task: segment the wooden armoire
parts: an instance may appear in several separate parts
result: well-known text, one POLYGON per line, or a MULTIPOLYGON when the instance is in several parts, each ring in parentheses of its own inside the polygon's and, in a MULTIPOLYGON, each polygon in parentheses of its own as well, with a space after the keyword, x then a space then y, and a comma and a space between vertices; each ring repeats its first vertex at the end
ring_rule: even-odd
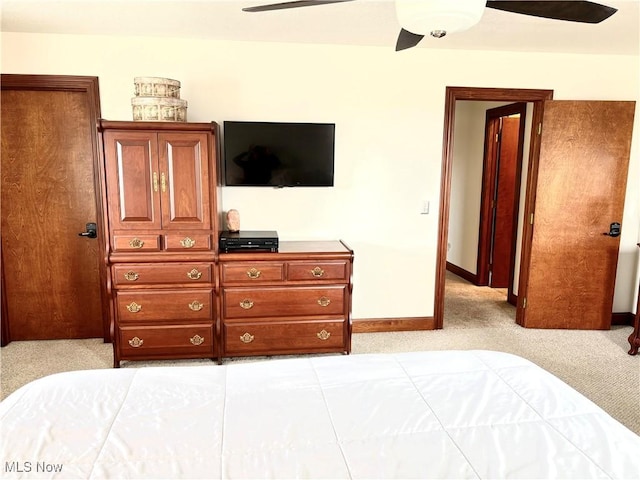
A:
POLYGON ((108 233, 107 262, 109 266, 108 292, 111 299, 112 335, 114 346, 114 366, 118 367, 121 360, 133 360, 175 358, 216 358, 218 349, 216 338, 215 262, 217 257, 218 209, 216 200, 218 127, 215 123, 132 122, 103 120, 98 123, 103 145, 106 188, 106 229, 108 233))

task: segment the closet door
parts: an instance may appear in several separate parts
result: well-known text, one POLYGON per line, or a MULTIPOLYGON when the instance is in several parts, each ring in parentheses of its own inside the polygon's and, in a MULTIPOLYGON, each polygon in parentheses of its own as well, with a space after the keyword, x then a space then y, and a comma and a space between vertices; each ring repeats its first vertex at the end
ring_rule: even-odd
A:
POLYGON ((96 120, 99 114, 98 105, 97 79, 92 77, 77 77, 2 75, 1 116, 1 198, 2 204, 3 344, 11 340, 26 340, 103 337, 108 341, 107 305, 103 303, 101 275, 103 254, 101 250, 101 221, 99 183, 96 176, 97 152, 96 120), (98 238, 78 235, 85 232, 87 223, 97 223, 98 238))

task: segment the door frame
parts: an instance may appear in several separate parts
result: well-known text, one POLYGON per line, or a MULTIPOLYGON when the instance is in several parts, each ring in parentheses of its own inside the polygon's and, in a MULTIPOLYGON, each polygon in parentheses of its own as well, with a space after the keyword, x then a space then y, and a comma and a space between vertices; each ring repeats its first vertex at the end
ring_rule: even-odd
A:
MULTIPOLYGON (((100 258, 96 259, 99 263, 100 289, 103 335, 104 342, 111 342, 110 321, 110 304, 107 293, 107 286, 108 274, 106 262, 107 255, 106 246, 106 230, 105 217, 106 207, 104 195, 105 183, 101 159, 99 139, 97 129, 98 121, 101 115, 98 77, 89 76, 0 74, 0 90, 33 90, 48 91, 81 92, 85 93, 88 104, 89 114, 88 122, 92 125, 91 132, 92 156, 97 222, 102 228, 98 227, 98 250, 100 258)), ((10 331, 8 319, 3 314, 2 330, 2 342, 3 346, 11 341, 10 331)), ((2 269, 2 284, 4 287, 4 273, 2 269)), ((6 305, 3 300, 3 313, 6 305)))
MULTIPOLYGON (((525 219, 534 211, 540 144, 538 125, 541 125, 544 100, 553 100, 553 90, 462 87, 451 87, 446 87, 443 139, 443 150, 441 174, 438 239, 435 287, 434 312, 434 325, 436 329, 443 328, 445 291, 446 261, 450 207, 451 183, 453 156, 453 142, 455 122, 455 105, 457 100, 495 101, 533 103, 532 126, 525 206, 525 219)), ((526 295, 526 283, 522 280, 527 278, 530 257, 532 228, 529 222, 525 220, 523 229, 519 288, 516 321, 521 318, 522 302, 526 295)))
POLYGON ((490 285, 489 278, 489 267, 493 238, 495 234, 493 220, 493 199, 496 194, 496 177, 499 173, 498 152, 494 138, 495 134, 499 134, 495 127, 500 121, 502 117, 519 114, 518 143, 516 157, 515 189, 513 211, 513 229, 511 237, 508 295, 507 300, 515 305, 516 298, 513 293, 516 246, 518 227, 518 217, 521 193, 523 152, 527 107, 525 102, 518 102, 486 110, 485 126, 485 146, 483 162, 483 170, 477 266, 477 285, 482 286, 490 285))

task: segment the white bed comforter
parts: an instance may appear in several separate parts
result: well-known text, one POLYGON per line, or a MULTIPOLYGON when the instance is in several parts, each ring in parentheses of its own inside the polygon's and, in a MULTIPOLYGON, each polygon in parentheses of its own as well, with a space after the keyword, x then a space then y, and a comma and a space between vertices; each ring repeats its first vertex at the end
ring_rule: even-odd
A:
POLYGON ((640 438, 559 379, 523 358, 503 353, 484 351, 437 351, 415 353, 310 357, 223 365, 102 370, 62 373, 37 380, 10 395, 0 406, 2 443, 0 460, 3 478, 369 478, 640 478, 640 438))

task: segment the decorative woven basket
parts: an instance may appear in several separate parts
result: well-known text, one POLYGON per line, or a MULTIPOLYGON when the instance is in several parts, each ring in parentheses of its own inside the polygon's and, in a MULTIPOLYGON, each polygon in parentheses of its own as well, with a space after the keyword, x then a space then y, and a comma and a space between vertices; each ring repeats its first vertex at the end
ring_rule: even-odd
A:
POLYGON ((134 77, 135 93, 136 96, 147 97, 157 97, 180 98, 180 82, 172 79, 159 77, 134 77))
POLYGON ((162 97, 135 97, 131 100, 133 111, 133 121, 162 121, 187 122, 187 101, 179 99, 162 97))

